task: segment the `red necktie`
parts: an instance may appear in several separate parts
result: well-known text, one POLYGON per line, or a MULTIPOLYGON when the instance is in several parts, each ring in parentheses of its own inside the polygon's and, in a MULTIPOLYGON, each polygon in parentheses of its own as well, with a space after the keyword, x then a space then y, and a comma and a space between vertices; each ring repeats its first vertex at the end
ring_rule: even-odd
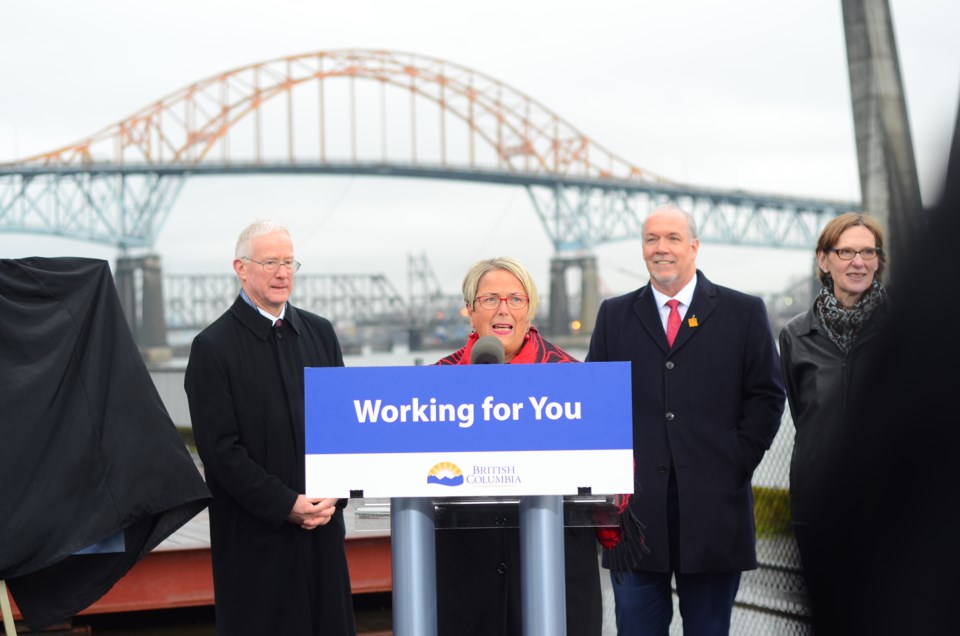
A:
POLYGON ((666 304, 670 307, 670 311, 667 322, 666 333, 668 344, 672 347, 681 324, 681 320, 678 308, 680 301, 671 298, 666 304))

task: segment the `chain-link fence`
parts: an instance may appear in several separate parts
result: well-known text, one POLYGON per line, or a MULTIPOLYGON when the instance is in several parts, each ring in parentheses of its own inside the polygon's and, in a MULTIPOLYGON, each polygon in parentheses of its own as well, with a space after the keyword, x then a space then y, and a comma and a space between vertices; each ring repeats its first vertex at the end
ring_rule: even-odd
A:
MULTIPOLYGON (((788 408, 777 436, 754 475, 755 515, 757 523, 757 547, 758 569, 743 573, 733 612, 730 634, 737 636, 781 636, 806 635, 812 633, 804 580, 801 573, 799 556, 791 525, 788 491, 789 483, 789 468, 795 430, 788 408)), ((675 595, 674 619, 670 629, 670 635, 683 635, 682 624, 675 595)))
MULTIPOLYGON (((754 475, 755 515, 757 522, 757 545, 758 569, 743 573, 732 616, 730 635, 735 636, 807 636, 812 634, 804 580, 801 573, 799 556, 791 526, 788 493, 790 460, 793 446, 794 428, 788 409, 772 446, 754 475)), ((601 575, 604 609, 603 636, 616 636, 613 593, 605 570, 601 575)), ((670 627, 670 636, 682 636, 683 628, 676 594, 674 594, 673 620, 670 627)))
MULTIPOLYGON (((799 556, 791 525, 788 491, 789 485, 789 468, 795 431, 792 419, 787 409, 780 429, 770 450, 766 455, 754 475, 755 515, 757 523, 757 569, 743 573, 732 620, 731 633, 739 635, 789 635, 810 633, 809 610, 799 556)), ((677 626, 677 634, 683 631, 677 626)))

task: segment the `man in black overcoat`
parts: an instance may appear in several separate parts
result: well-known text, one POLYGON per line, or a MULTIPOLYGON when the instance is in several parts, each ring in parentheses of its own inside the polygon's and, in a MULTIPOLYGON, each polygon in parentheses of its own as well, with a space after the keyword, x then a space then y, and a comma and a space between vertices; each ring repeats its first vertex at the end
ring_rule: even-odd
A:
POLYGON ((350 583, 345 553, 342 501, 305 497, 304 422, 304 367, 343 366, 341 349, 330 321, 288 304, 298 266, 288 230, 269 221, 259 221, 246 228, 239 237, 233 266, 243 288, 232 307, 193 340, 185 381, 195 439, 211 494, 210 519, 217 630, 221 636, 279 634, 286 636, 353 635, 355 631, 350 583))
POLYGON ((633 513, 645 526, 645 542, 650 551, 639 560, 618 558, 618 551, 640 552, 626 535, 613 551, 604 551, 604 565, 615 569, 613 582, 619 636, 667 635, 672 615, 671 574, 675 575, 685 634, 727 634, 741 572, 757 567, 751 477, 779 429, 785 402, 778 355, 762 300, 712 283, 695 267, 699 243, 693 216, 675 207, 665 206, 652 211, 643 226, 643 254, 650 276, 649 285, 601 304, 586 361, 631 361, 635 475, 640 491, 629 501, 633 513))

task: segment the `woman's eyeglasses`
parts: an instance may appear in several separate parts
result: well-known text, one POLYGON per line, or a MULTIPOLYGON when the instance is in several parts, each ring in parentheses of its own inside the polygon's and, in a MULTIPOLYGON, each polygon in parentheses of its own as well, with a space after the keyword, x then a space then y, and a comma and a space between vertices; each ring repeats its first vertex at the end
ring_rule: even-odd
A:
POLYGON ((506 302, 508 309, 521 309, 527 306, 529 300, 527 296, 522 294, 512 294, 505 297, 500 297, 496 295, 486 295, 478 296, 475 301, 481 308, 489 310, 497 309, 502 302, 506 302))
POLYGON ((866 248, 859 250, 855 250, 851 248, 832 248, 831 251, 837 255, 842 260, 852 260, 855 256, 859 254, 863 260, 872 260, 878 257, 881 248, 866 248))

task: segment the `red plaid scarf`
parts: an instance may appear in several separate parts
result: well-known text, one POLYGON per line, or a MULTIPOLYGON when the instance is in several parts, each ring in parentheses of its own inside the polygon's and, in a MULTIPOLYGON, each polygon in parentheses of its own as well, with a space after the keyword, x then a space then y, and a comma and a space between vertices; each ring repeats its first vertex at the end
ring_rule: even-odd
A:
MULTIPOLYGON (((647 551, 643 531, 643 526, 628 507, 630 493, 618 497, 617 502, 620 513, 620 527, 599 527, 595 529, 597 539, 604 548, 611 551, 612 563, 611 569, 616 573, 621 570, 632 569, 647 551), (621 543, 624 533, 631 539, 621 543)), ((509 364, 548 363, 570 363, 579 361, 559 347, 545 340, 535 327, 531 326, 523 345, 511 360, 509 364)), ((477 333, 473 331, 464 347, 437 361, 436 365, 463 365, 470 364, 472 347, 479 338, 477 333)))
MULTIPOLYGON (((579 361, 561 348, 545 340, 535 327, 531 326, 520 349, 508 363, 513 364, 544 363, 567 363, 579 361)), ((466 345, 460 349, 436 362, 437 365, 453 365, 470 364, 471 353, 473 345, 479 338, 479 334, 475 332, 470 334, 466 345)))

